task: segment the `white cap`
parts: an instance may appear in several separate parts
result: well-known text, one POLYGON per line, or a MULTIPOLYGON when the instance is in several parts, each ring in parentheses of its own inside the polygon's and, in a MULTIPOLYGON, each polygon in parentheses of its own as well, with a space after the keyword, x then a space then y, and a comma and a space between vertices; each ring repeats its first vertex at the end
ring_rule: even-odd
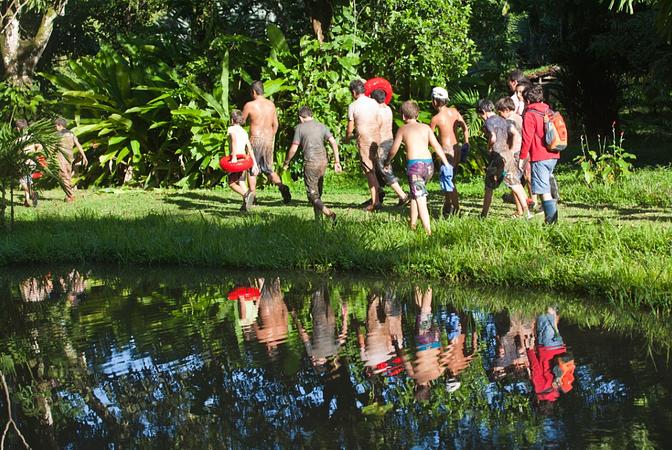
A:
POLYGON ((431 92, 431 96, 433 99, 444 100, 448 100, 449 98, 447 90, 443 88, 439 87, 434 87, 431 92))
POLYGON ((452 393, 459 389, 461 385, 461 383, 454 378, 452 378, 447 381, 446 386, 446 390, 448 393, 452 393))

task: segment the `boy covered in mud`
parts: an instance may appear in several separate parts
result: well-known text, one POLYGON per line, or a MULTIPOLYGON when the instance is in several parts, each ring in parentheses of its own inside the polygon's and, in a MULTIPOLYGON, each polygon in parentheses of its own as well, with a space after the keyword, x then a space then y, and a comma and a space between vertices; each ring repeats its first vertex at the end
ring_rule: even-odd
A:
POLYGON ((410 223, 411 229, 416 229, 417 221, 419 215, 427 235, 431 235, 430 218, 427 203, 428 190, 426 185, 433 175, 433 161, 430 149, 430 145, 440 158, 444 166, 450 165, 436 137, 428 125, 418 122, 419 107, 414 101, 405 101, 401 108, 402 118, 405 123, 397 132, 396 136, 385 165, 389 165, 403 143, 406 147, 407 159, 407 172, 411 196, 410 223))
MULTIPOLYGON (((231 162, 236 162, 238 158, 243 156, 248 153, 253 162, 253 166, 251 170, 253 176, 257 175, 259 171, 253 150, 247 133, 242 126, 244 123, 242 112, 238 110, 233 110, 231 114, 231 125, 227 131, 230 143, 230 148, 231 162)), ((243 201, 240 211, 247 211, 254 204, 255 196, 254 192, 245 185, 245 177, 247 170, 240 172, 233 172, 228 175, 228 186, 235 192, 242 196, 243 201)))

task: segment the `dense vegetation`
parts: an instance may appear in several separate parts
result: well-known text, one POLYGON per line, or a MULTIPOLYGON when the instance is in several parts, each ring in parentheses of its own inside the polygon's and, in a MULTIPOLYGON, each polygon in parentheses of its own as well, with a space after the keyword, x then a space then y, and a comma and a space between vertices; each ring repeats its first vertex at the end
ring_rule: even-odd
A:
MULTIPOLYGON (((80 185, 210 186, 222 180, 215 161, 225 148, 224 132, 230 109, 247 101, 250 81, 263 78, 268 93, 279 107, 281 127, 277 143, 281 160, 300 105, 307 102, 338 137, 343 136, 346 107, 350 100, 347 84, 354 77, 384 76, 391 80, 398 94, 393 104, 409 97, 425 100, 432 85, 448 85, 455 103, 468 117, 473 134, 479 135, 480 123, 469 111, 480 96, 496 97, 507 90, 502 80, 513 67, 525 68, 530 75, 554 75, 547 89, 557 107, 567 110, 577 148, 582 128, 591 136, 607 134, 614 119, 635 138, 641 127, 627 122, 634 112, 668 115, 672 101, 672 47, 667 40, 669 2, 616 2, 611 10, 604 2, 471 0, 465 2, 388 0, 283 2, 262 0, 196 2, 181 0, 120 1, 62 0, 53 2, 30 2, 3 7, 3 79, 0 91, 2 121, 21 116, 30 118, 61 115, 74 120, 73 127, 94 163, 80 185), (660 33, 652 33, 657 22, 660 33)), ((345 146, 342 152, 354 162, 345 170, 356 171, 353 146, 345 146)), ((468 171, 482 171, 482 159, 476 158, 468 171)), ((483 150, 483 143, 475 139, 477 149, 483 150)))

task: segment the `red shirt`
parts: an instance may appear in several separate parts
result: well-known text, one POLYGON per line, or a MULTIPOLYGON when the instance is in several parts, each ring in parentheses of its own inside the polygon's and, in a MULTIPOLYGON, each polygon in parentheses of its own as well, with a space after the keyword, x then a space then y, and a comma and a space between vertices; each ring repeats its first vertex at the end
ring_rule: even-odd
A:
POLYGON ((521 160, 531 156, 530 160, 533 162, 560 158, 559 152, 549 152, 544 143, 544 119, 543 115, 550 107, 544 103, 534 103, 528 105, 523 116, 522 145, 520 155, 521 160))
POLYGON ((559 347, 549 347, 537 346, 536 351, 533 349, 527 349, 527 355, 530 363, 531 379, 534 389, 536 395, 539 400, 556 401, 560 395, 559 390, 552 386, 554 375, 552 371, 551 362, 555 356, 566 352, 566 347, 563 345, 559 347))

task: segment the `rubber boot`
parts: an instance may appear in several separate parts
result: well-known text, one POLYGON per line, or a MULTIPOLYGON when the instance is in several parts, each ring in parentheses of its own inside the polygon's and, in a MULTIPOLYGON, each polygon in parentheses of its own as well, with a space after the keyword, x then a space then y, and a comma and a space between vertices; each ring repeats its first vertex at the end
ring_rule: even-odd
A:
POLYGON ((542 200, 542 204, 545 216, 545 220, 546 224, 553 224, 557 223, 558 217, 557 204, 557 200, 542 200))

